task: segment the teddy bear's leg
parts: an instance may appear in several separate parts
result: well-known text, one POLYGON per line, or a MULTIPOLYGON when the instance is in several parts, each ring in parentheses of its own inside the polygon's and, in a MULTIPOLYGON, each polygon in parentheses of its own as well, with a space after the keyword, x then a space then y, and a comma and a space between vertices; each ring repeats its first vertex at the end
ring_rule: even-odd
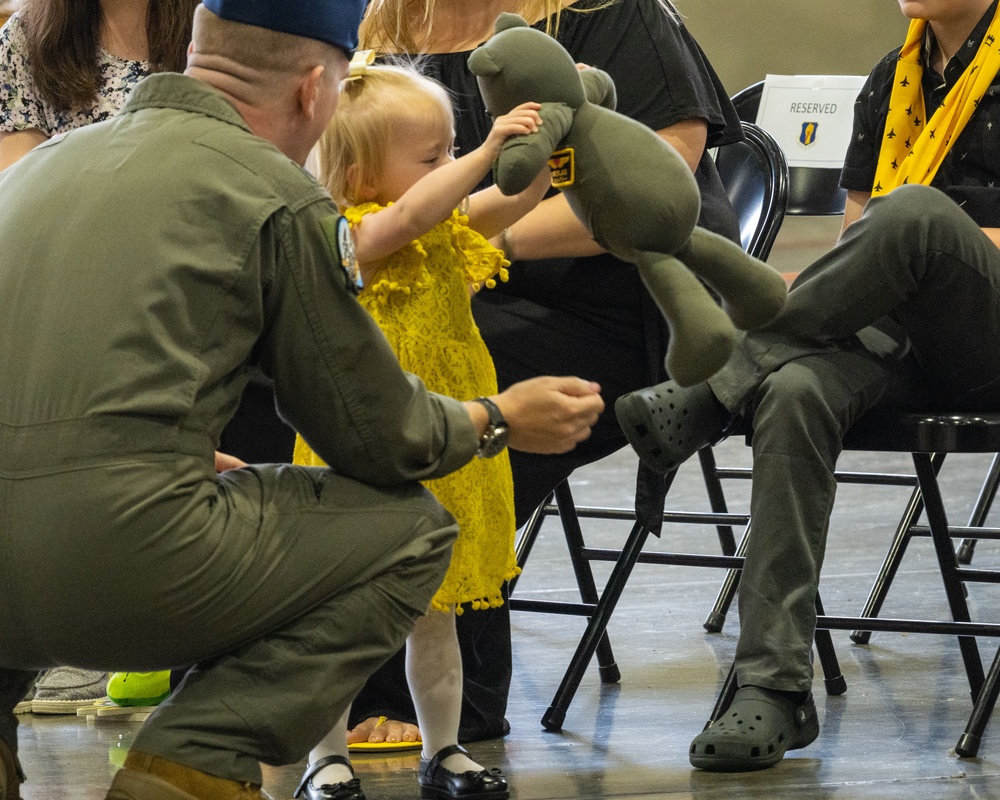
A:
POLYGON ((778 272, 764 263, 750 256, 740 247, 728 239, 700 227, 696 227, 688 244, 675 255, 694 272, 705 280, 722 298, 724 307, 739 329, 752 329, 770 322, 783 308, 787 292, 785 281, 778 272))
POLYGON ((689 386, 707 379, 725 364, 734 349, 736 332, 731 320, 692 272, 676 258, 665 254, 641 252, 634 259, 641 278, 669 324, 670 336, 665 363, 669 375, 681 386, 689 386))

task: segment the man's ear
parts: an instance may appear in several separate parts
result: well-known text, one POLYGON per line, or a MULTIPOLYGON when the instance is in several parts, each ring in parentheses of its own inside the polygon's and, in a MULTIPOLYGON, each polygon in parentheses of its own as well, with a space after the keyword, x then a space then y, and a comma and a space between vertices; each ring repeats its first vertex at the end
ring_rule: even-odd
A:
POLYGON ((315 117, 316 107, 325 70, 324 65, 317 65, 300 78, 297 97, 299 107, 305 119, 310 121, 315 117))

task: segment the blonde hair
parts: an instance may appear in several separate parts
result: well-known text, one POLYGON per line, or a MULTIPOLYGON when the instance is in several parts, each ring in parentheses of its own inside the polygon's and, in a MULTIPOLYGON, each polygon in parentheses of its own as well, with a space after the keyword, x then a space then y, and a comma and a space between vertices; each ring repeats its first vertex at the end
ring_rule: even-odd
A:
MULTIPOLYGON (((415 54, 423 51, 422 43, 429 39, 433 23, 435 0, 371 0, 359 29, 359 36, 362 47, 379 50, 384 53, 406 53, 415 54), (419 16, 412 10, 421 1, 424 11, 419 16), (414 26, 421 35, 419 45, 415 36, 414 26)), ((579 2, 568 5, 562 0, 519 0, 515 12, 531 23, 545 19, 545 32, 552 36, 557 36, 562 11, 585 13, 606 7, 622 0, 596 0, 582 4, 582 8, 575 7, 579 2)), ((670 0, 655 0, 673 20, 679 21, 679 15, 670 0)))
POLYGON ((429 124, 444 123, 455 125, 451 101, 444 87, 409 67, 393 65, 369 66, 365 75, 344 81, 338 107, 318 143, 318 178, 339 205, 354 205, 361 201, 359 194, 362 185, 379 174, 385 164, 386 152, 394 132, 401 123, 415 121, 429 124))
MULTIPOLYGON (((371 0, 359 30, 360 40, 363 46, 386 52, 405 53, 417 53, 422 49, 414 37, 414 26, 422 33, 421 40, 427 40, 433 24, 435 0, 422 0, 423 12, 417 18, 412 9, 417 4, 404 0, 371 0)), ((546 19, 546 33, 555 35, 563 5, 562 0, 520 0, 516 13, 530 21, 546 19)))

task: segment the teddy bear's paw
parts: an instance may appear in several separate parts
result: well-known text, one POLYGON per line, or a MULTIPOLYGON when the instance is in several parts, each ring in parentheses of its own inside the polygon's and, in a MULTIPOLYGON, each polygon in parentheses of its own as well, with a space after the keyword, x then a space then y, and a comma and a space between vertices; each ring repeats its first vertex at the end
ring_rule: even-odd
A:
POLYGON ((669 344, 665 365, 670 376, 682 386, 688 386, 706 379, 723 366, 734 349, 737 334, 731 318, 716 302, 698 279, 681 261, 667 254, 637 251, 632 256, 642 280, 667 322, 670 330, 669 344))
POLYGON ((746 274, 736 287, 726 287, 731 290, 724 293, 712 284, 720 293, 723 298, 723 305, 736 327, 745 330, 749 330, 763 326, 772 321, 783 309, 787 294, 787 287, 783 276, 772 268, 760 262, 754 262, 760 269, 748 269, 746 274))
POLYGON ((670 341, 665 362, 665 369, 680 387, 689 387, 706 380, 718 371, 728 360, 733 351, 737 336, 735 329, 731 323, 718 325, 697 325, 686 331, 672 326, 670 341))
POLYGON ((676 256, 714 289, 723 300, 723 305, 736 327, 746 330, 763 326, 775 318, 784 306, 787 290, 784 278, 770 266, 750 256, 737 244, 713 232, 696 227, 687 245, 676 256))

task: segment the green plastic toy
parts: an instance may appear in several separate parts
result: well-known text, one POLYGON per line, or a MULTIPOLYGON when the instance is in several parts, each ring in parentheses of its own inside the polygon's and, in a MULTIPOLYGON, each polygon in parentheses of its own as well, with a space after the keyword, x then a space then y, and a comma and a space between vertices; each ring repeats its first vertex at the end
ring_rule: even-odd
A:
POLYGON ((126 707, 143 707, 159 705, 170 693, 170 671, 158 671, 156 672, 126 672, 112 673, 107 684, 107 695, 116 705, 126 707))
POLYGON ((572 209, 598 243, 620 259, 633 263, 668 323, 671 333, 665 368, 682 387, 707 379, 727 361, 735 344, 736 328, 748 329, 764 325, 780 313, 787 291, 781 275, 725 238, 697 226, 701 197, 692 172, 675 149, 647 127, 615 111, 615 88, 610 76, 597 69, 578 70, 570 54, 553 38, 529 26, 520 16, 504 13, 497 19, 494 36, 472 53, 468 63, 477 80, 488 111, 496 117, 529 100, 540 103, 543 123, 537 132, 508 139, 494 168, 497 185, 507 195, 524 190, 548 161, 554 183, 565 195, 572 209), (722 307, 710 295, 698 277, 720 294, 722 307))

